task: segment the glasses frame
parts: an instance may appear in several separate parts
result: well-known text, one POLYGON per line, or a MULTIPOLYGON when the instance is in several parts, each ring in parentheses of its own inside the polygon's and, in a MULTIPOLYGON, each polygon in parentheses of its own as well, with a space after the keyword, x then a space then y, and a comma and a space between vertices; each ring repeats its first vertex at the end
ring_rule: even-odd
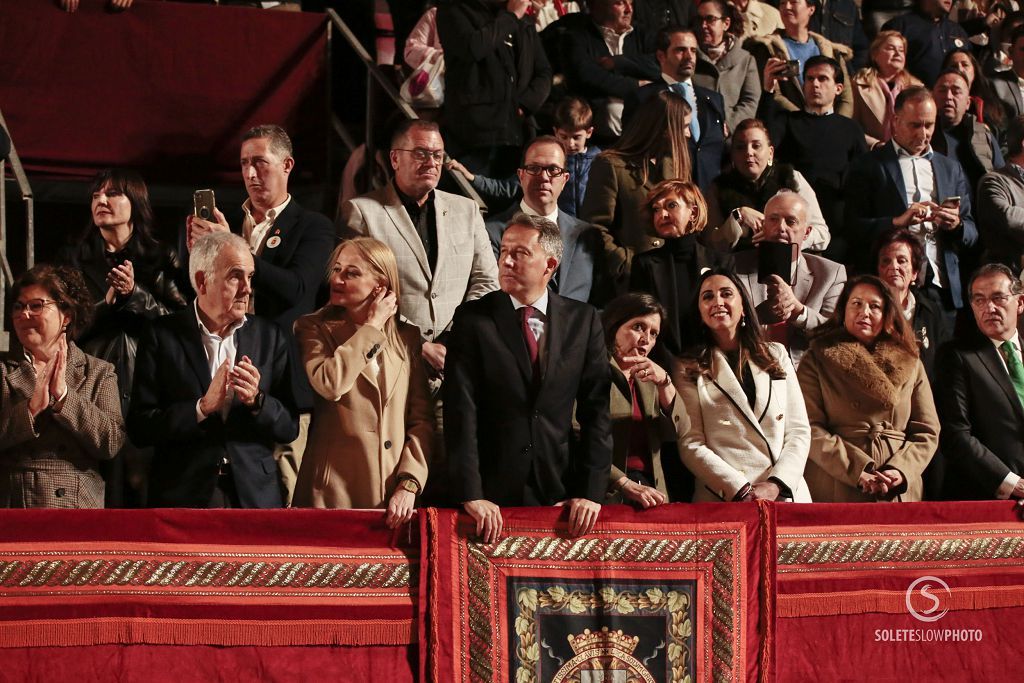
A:
POLYGON ((50 304, 59 304, 59 300, 36 298, 25 302, 18 300, 14 301, 11 305, 12 315, 17 316, 21 315, 27 312, 30 316, 35 317, 41 315, 45 309, 50 304))
POLYGON ((404 149, 406 148, 393 148, 392 151, 405 152, 410 154, 417 161, 422 163, 430 160, 443 165, 446 155, 444 150, 431 150, 424 148, 404 149))
POLYGON ((539 176, 543 173, 547 173, 548 177, 554 179, 562 176, 567 173, 567 169, 554 165, 542 166, 535 164, 530 164, 519 167, 521 168, 519 169, 531 176, 539 176))

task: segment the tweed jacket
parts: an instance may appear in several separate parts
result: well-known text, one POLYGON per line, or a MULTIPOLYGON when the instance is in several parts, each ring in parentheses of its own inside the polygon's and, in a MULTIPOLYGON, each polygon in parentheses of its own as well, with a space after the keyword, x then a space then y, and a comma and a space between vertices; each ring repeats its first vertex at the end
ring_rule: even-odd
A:
POLYGON ((877 469, 895 468, 903 474, 906 483, 895 492, 902 501, 921 501, 923 491, 922 474, 937 449, 940 428, 931 390, 924 368, 917 356, 888 341, 878 341, 873 352, 842 329, 821 336, 812 343, 799 368, 798 375, 811 427, 812 441, 805 477, 815 502, 868 502, 876 499, 858 490, 859 476, 870 463, 877 469))
POLYGON ((726 119, 729 135, 743 119, 755 118, 762 90, 762 83, 754 57, 741 46, 740 41, 736 40, 717 62, 712 62, 705 53, 699 51, 697 67, 693 77, 694 84, 716 91, 721 94, 724 101, 726 119))
POLYGON ((497 266, 479 209, 472 200, 438 190, 434 191, 434 200, 438 247, 436 267, 432 270, 423 243, 393 184, 389 184, 345 203, 342 208, 342 234, 347 237, 362 235, 373 237, 387 244, 396 256, 401 284, 400 311, 403 318, 418 327, 424 340, 432 343, 450 327, 456 307, 463 302, 476 299, 497 288, 497 266))
POLYGON ((299 319, 294 327, 306 373, 315 393, 314 414, 306 452, 296 486, 294 506, 330 508, 379 508, 385 506, 400 476, 413 478, 423 490, 434 442, 434 415, 421 355, 422 342, 418 330, 409 324, 399 323, 399 334, 405 355, 404 360, 382 332, 368 325, 357 326, 345 320, 341 308, 328 306, 299 319))
MULTIPOLYGON (((857 72, 850 80, 849 88, 852 92, 853 108, 853 119, 859 123, 864 130, 866 144, 870 148, 882 140, 885 134, 886 99, 879 78, 877 70, 872 67, 867 67, 857 72)), ((922 85, 921 81, 905 70, 900 77, 904 84, 904 88, 922 85)))
MULTIPOLYGON (((751 37, 744 43, 744 47, 753 54, 757 62, 759 74, 763 74, 765 65, 769 58, 774 57, 786 60, 790 59, 783 37, 783 29, 769 35, 751 37)), ((834 58, 839 62, 843 70, 844 82, 849 82, 849 76, 847 72, 847 64, 853 55, 851 47, 832 42, 820 34, 809 31, 809 38, 817 44, 821 55, 834 58)), ((789 111, 801 111, 805 103, 801 84, 785 80, 778 83, 775 99, 779 106, 789 111)), ((846 87, 837 98, 834 107, 835 113, 849 117, 853 116, 853 103, 851 89, 846 87)))
POLYGON ((120 406, 117 379, 110 363, 85 354, 73 343, 69 343, 66 377, 68 392, 59 410, 46 409, 34 419, 29 415, 28 404, 35 387, 35 372, 19 347, 0 360, 0 506, 23 508, 103 508, 105 485, 99 470, 99 461, 113 459, 124 443, 125 431, 120 406))
POLYGON ((762 482, 775 477, 789 488, 795 502, 811 502, 803 477, 811 436, 806 412, 795 369, 781 344, 771 343, 771 350, 785 370, 786 378, 774 379, 755 363, 750 365, 756 388, 754 407, 750 402, 724 353, 715 347, 712 352, 710 376, 700 373, 693 377, 680 368, 673 373, 689 418, 689 429, 680 439, 680 455, 697 480, 693 502, 730 501, 745 484, 762 482))
MULTIPOLYGON (((662 410, 658 396, 658 389, 653 383, 636 381, 635 384, 652 461, 655 488, 668 498, 668 493, 661 456, 662 444, 666 442, 675 442, 688 429, 688 418, 685 406, 678 393, 667 411, 662 410)), ((624 502, 616 486, 619 479, 625 475, 632 427, 632 403, 628 380, 613 358, 611 364, 611 376, 612 382, 609 409, 613 447, 612 462, 609 481, 609 503, 624 502)))
MULTIPOLYGON (((799 366, 802 356, 808 345, 809 333, 822 325, 831 317, 847 279, 845 266, 827 259, 801 252, 797 262, 796 274, 792 286, 794 295, 806 307, 803 320, 792 320, 789 349, 794 366, 799 366)), ((756 248, 737 254, 735 260, 735 272, 749 292, 761 323, 767 325, 776 322, 767 303, 767 285, 758 283, 758 258, 756 248)))
POLYGON ((1024 176, 1009 164, 1003 168, 991 171, 983 176, 977 187, 977 225, 980 241, 984 246, 982 263, 997 262, 1006 264, 1015 274, 1019 274, 1024 266, 1024 176))

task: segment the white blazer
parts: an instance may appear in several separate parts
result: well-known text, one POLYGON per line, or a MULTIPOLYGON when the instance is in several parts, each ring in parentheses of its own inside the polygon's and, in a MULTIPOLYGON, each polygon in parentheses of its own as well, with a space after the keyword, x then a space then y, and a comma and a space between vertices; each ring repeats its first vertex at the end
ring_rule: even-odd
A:
POLYGON ((680 439, 680 451, 683 462, 695 474, 696 482, 693 502, 730 501, 745 484, 762 482, 773 476, 785 483, 793 493, 795 502, 810 502, 811 498, 803 476, 811 441, 810 428, 802 394, 795 370, 785 348, 777 343, 771 343, 772 352, 780 361, 786 373, 785 379, 773 380, 766 371, 751 363, 751 368, 756 390, 755 405, 752 409, 740 381, 731 368, 723 352, 716 348, 713 353, 711 379, 700 375, 695 382, 679 375, 676 382, 690 418, 690 429, 680 439))

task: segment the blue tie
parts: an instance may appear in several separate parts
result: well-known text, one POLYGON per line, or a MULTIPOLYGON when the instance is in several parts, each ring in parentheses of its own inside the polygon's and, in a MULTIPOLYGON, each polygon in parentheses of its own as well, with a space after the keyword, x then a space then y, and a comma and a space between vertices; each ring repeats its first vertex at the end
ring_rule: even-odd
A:
POLYGON ((690 127, 692 137, 695 142, 699 141, 700 135, 700 126, 698 118, 698 113, 694 89, 691 83, 687 82, 677 82, 669 88, 683 97, 690 106, 692 113, 690 127))

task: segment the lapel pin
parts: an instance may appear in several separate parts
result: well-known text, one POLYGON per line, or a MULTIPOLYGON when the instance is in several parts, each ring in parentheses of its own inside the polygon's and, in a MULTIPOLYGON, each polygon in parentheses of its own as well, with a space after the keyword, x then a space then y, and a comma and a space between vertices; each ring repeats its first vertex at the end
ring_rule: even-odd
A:
POLYGON ((274 235, 267 240, 266 245, 267 248, 274 248, 278 247, 281 243, 281 239, 279 235, 274 235))

